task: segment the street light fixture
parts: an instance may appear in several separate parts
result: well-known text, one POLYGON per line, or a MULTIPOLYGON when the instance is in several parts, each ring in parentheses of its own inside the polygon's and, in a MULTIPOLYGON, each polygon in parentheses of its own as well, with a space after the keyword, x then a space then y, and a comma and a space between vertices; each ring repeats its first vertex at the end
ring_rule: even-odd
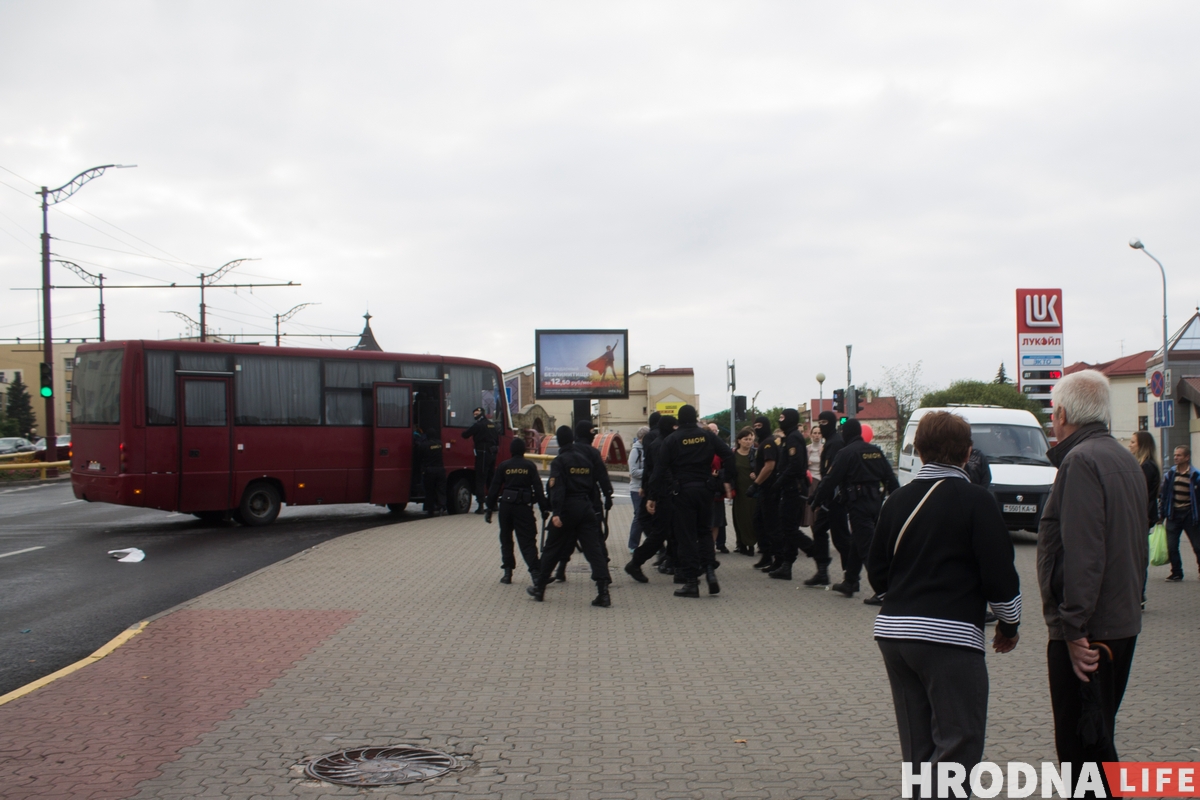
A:
MULTIPOLYGON (((1140 250, 1154 261, 1159 267, 1162 278, 1163 292, 1163 362, 1162 366, 1164 381, 1164 400, 1171 394, 1168 367, 1168 345, 1167 288, 1165 270, 1161 262, 1146 249, 1139 238, 1130 239, 1129 246, 1134 249, 1140 250)), ((1167 463, 1169 454, 1168 445, 1168 429, 1162 428, 1160 435, 1163 465, 1167 463)))
POLYGON ((823 384, 826 378, 825 374, 822 372, 818 372, 815 377, 819 384, 819 404, 818 415, 823 409, 823 384))
MULTIPOLYGON (((80 173, 64 185, 52 190, 43 185, 36 194, 40 194, 42 199, 41 205, 43 221, 42 243, 43 315, 43 361, 50 366, 50 379, 53 380, 54 357, 53 353, 51 311, 50 250, 50 236, 48 232, 48 207, 66 200, 92 179, 102 176, 107 169, 133 168, 137 165, 110 164, 91 168, 80 173)), ((44 452, 44 460, 48 462, 56 458, 56 450, 49 444, 56 441, 55 399, 51 396, 45 399, 45 423, 47 447, 44 452)))
POLYGON ((283 314, 275 314, 275 346, 279 347, 281 343, 280 324, 287 321, 299 311, 306 307, 318 304, 312 302, 299 304, 283 314))
POLYGON ((105 276, 101 273, 97 275, 89 272, 73 262, 55 258, 56 263, 66 266, 88 283, 99 288, 99 342, 106 342, 105 331, 105 306, 103 300, 103 293, 105 276))
POLYGON ((241 258, 227 262, 219 268, 210 273, 199 275, 200 293, 201 291, 199 328, 200 334, 200 342, 206 342, 206 307, 204 295, 205 288, 213 285, 229 272, 245 261, 259 260, 255 258, 241 258))

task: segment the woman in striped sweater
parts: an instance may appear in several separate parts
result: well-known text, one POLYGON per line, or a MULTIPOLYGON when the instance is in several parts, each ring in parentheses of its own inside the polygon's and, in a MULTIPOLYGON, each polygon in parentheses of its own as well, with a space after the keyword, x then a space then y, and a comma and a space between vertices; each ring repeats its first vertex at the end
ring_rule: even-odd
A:
POLYGON ((969 770, 983 758, 989 683, 985 661, 984 617, 989 603, 998 620, 993 646, 997 652, 1008 653, 1017 645, 1021 598, 1011 538, 994 499, 985 489, 971 484, 963 468, 971 452, 971 427, 960 415, 936 411, 921 418, 914 442, 924 465, 911 483, 891 495, 883 507, 866 566, 872 587, 884 600, 873 629, 891 684, 903 756, 918 771, 920 763, 957 762, 969 770))

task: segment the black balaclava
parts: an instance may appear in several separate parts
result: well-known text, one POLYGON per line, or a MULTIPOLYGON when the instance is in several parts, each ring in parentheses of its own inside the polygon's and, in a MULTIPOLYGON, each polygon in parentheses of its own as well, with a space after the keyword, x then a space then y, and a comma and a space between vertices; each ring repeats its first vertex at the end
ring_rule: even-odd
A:
POLYGON ((472 412, 474 418, 478 420, 486 416, 485 410, 481 407, 476 407, 472 412))
POLYGON ((661 415, 658 421, 658 430, 661 437, 669 436, 676 428, 677 422, 676 417, 669 415, 661 415))
POLYGON ((844 441, 848 443, 862 438, 862 427, 860 422, 856 419, 852 418, 843 423, 841 430, 844 441))
POLYGON ((590 420, 582 420, 576 423, 575 430, 575 435, 576 441, 590 445, 593 441, 594 437, 594 423, 590 420))
POLYGON ((511 456, 516 457, 523 456, 526 452, 526 445, 523 439, 519 438, 514 438, 511 442, 509 448, 511 456))
POLYGON ((570 427, 564 425, 559 427, 556 431, 556 436, 557 442, 560 448, 573 444, 575 440, 574 435, 570 427))
POLYGON ((688 405, 684 405, 679 409, 678 416, 678 421, 680 425, 695 425, 698 421, 698 413, 695 407, 688 405))
POLYGON ((648 420, 648 427, 652 429, 657 429, 659 420, 661 416, 660 412, 656 411, 650 414, 648 420))
POLYGON ((800 417, 798 410, 793 408, 785 408, 781 414, 782 418, 780 426, 785 434, 789 434, 797 429, 799 425, 800 417))
POLYGON ((823 411, 818 416, 820 432, 825 441, 831 439, 836 433, 836 425, 837 419, 835 415, 832 411, 823 411))
POLYGON ((769 419, 764 415, 758 415, 754 421, 755 425, 761 425, 761 427, 754 427, 753 429, 756 441, 760 442, 771 435, 772 427, 769 419))

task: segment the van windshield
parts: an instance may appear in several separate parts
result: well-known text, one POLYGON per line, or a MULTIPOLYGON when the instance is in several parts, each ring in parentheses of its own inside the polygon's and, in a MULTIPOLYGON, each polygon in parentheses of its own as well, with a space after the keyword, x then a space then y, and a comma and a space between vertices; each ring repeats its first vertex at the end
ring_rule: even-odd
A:
POLYGON ((991 463, 1032 464, 1050 466, 1051 464, 1047 456, 1048 442, 1043 430, 1037 427, 1001 424, 971 424, 973 444, 974 449, 982 452, 991 463))

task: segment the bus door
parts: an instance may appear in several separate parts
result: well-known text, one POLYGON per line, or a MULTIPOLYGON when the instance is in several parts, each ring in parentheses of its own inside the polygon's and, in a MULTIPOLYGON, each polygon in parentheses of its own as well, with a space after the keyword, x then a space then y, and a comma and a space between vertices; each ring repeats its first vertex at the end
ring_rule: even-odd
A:
POLYGON ((378 384, 374 386, 374 413, 371 491, 370 502, 381 505, 402 504, 408 502, 413 470, 413 433, 411 415, 412 386, 405 384, 378 384))
POLYGON ((224 510, 234 506, 231 496, 232 462, 232 434, 229 417, 230 380, 223 378, 198 378, 186 377, 180 379, 179 397, 183 400, 180 418, 180 482, 179 509, 184 512, 224 510))

